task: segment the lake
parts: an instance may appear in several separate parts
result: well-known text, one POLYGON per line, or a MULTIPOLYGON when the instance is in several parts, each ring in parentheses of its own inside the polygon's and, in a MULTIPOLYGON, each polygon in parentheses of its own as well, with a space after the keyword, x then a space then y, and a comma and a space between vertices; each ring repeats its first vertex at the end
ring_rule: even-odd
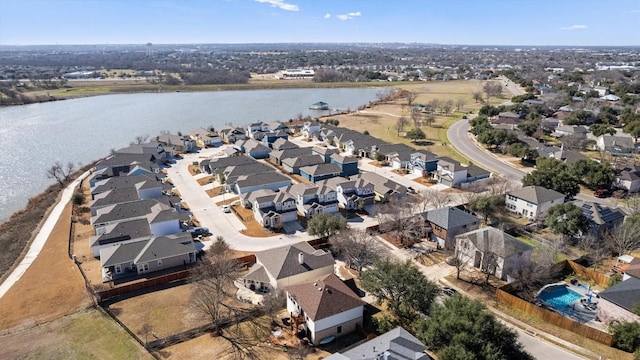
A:
POLYGON ((157 135, 162 131, 187 133, 199 127, 221 127, 227 124, 239 126, 258 121, 287 121, 298 114, 316 116, 330 113, 307 109, 311 104, 321 101, 329 103, 332 109, 354 109, 375 99, 379 88, 349 88, 345 89, 302 89, 223 91, 195 93, 119 94, 0 108, 0 222, 5 221, 14 212, 24 207, 30 198, 40 193, 55 181, 46 177, 46 170, 57 161, 65 163, 85 164, 108 155, 111 150, 129 145, 137 135, 157 135))

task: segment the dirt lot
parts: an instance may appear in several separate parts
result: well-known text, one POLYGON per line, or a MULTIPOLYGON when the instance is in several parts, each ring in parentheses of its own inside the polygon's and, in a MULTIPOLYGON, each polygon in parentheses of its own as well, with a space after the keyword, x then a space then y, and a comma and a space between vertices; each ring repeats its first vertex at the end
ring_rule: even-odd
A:
POLYGON ((26 327, 56 319, 92 305, 92 301, 85 288, 83 280, 79 272, 67 253, 71 211, 72 207, 70 203, 64 211, 40 254, 18 282, 12 287, 0 301, 0 329, 6 329, 18 326, 26 327))
POLYGON ((186 284, 144 294, 136 296, 112 304, 108 307, 121 321, 135 333, 139 332, 145 324, 150 326, 152 331, 156 333, 158 337, 164 337, 203 325, 207 322, 189 308, 189 302, 193 289, 193 284, 186 284))

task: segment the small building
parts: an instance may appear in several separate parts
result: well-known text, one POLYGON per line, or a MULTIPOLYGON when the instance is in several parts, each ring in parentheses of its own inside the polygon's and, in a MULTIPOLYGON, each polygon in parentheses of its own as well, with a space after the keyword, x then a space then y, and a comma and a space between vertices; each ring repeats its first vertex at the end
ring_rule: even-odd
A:
POLYGON ((529 262, 533 250, 532 246, 502 231, 492 227, 485 227, 480 229, 461 234, 456 237, 456 257, 477 269, 480 269, 482 272, 491 274, 505 281, 509 280, 519 262, 529 262))
POLYGON ((368 172, 364 172, 354 177, 354 180, 362 179, 374 185, 374 191, 376 196, 375 200, 381 202, 385 202, 392 198, 398 199, 406 195, 407 191, 407 188, 400 184, 376 173, 368 172))
POLYGON ((630 136, 626 136, 605 134, 597 137, 596 141, 596 145, 599 150, 609 152, 615 154, 631 154, 634 150, 634 141, 630 136))
POLYGON ((264 173, 257 176, 245 175, 238 177, 232 189, 237 195, 262 189, 269 189, 274 190, 291 185, 291 179, 286 176, 276 172, 267 172, 269 173, 264 173))
POLYGON ((505 202, 506 207, 509 211, 517 213, 530 219, 536 219, 547 211, 551 207, 565 202, 565 195, 553 190, 538 186, 528 186, 513 191, 507 192, 505 202))
POLYGON ((433 174, 433 178, 439 183, 451 187, 457 187, 461 184, 467 181, 467 168, 463 166, 455 160, 449 158, 443 157, 438 159, 436 170, 433 174))
POLYGON ((318 122, 305 122, 302 128, 302 133, 305 138, 312 138, 314 135, 320 131, 322 125, 318 122))
POLYGON ((625 215, 619 208, 611 208, 598 203, 577 200, 574 203, 577 207, 581 209, 583 213, 590 223, 590 230, 592 234, 599 237, 613 230, 624 222, 625 215))
POLYGON ((630 193, 637 193, 640 189, 640 166, 633 165, 620 169, 616 169, 616 176, 615 183, 616 187, 626 190, 630 193))
POLYGON ((362 208, 366 206, 374 204, 375 198, 374 184, 360 178, 352 180, 350 180, 340 177, 335 177, 318 183, 317 185, 320 187, 328 186, 336 191, 339 204, 340 207, 349 210, 354 210, 362 208))
POLYGON ((411 154, 409 163, 406 168, 414 174, 425 176, 430 173, 437 170, 437 166, 438 160, 436 156, 432 153, 423 150, 419 150, 411 154))
POLYGON ((335 148, 326 147, 320 146, 314 146, 312 149, 313 154, 317 154, 323 158, 323 162, 328 163, 332 162, 331 159, 334 154, 339 154, 339 150, 335 148))
POLYGON ((304 331, 312 344, 317 345, 324 339, 331 337, 340 337, 356 331, 357 326, 363 326, 363 315, 365 302, 358 297, 351 289, 332 273, 310 281, 286 287, 287 297, 287 310, 291 315, 291 319, 303 319, 302 327, 297 329, 304 331))
POLYGON ((270 145, 273 151, 285 150, 286 149, 294 149, 299 147, 299 146, 283 138, 278 138, 272 143, 270 145))
POLYGON ((300 174, 300 169, 304 167, 320 164, 325 162, 321 156, 313 154, 309 155, 303 155, 298 157, 288 158, 282 160, 282 168, 286 171, 291 174, 300 174))

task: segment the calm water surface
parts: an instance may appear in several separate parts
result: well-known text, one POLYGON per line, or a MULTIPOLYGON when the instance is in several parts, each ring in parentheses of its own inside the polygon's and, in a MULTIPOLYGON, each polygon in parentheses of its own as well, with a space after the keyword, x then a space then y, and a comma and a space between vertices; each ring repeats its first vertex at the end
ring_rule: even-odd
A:
POLYGON ((6 220, 14 212, 24 207, 29 198, 41 193, 54 180, 46 178, 46 170, 56 161, 86 164, 109 154, 110 149, 126 146, 138 135, 156 135, 165 130, 175 133, 179 131, 187 133, 199 127, 220 127, 229 123, 238 126, 257 121, 285 121, 299 114, 317 116, 324 113, 307 109, 312 104, 319 101, 328 102, 332 109, 353 109, 374 99, 379 89, 306 89, 227 91, 196 93, 176 93, 111 95, 3 108, 0 108, 0 222, 6 220))

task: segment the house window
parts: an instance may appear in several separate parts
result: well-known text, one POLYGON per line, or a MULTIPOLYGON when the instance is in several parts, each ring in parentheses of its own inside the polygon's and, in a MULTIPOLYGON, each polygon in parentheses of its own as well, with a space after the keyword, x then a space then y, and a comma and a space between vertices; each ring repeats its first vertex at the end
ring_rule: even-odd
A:
POLYGON ((162 267, 162 260, 160 259, 158 260, 157 261, 157 267, 162 267))
POLYGON ((340 334, 342 331, 342 326, 338 326, 337 329, 337 334, 340 334))
POLYGON ((122 272, 121 265, 116 265, 115 268, 115 272, 118 274, 122 272))
POLYGON ((142 272, 146 272, 149 271, 149 267, 148 263, 144 263, 143 265, 142 263, 142 272))

